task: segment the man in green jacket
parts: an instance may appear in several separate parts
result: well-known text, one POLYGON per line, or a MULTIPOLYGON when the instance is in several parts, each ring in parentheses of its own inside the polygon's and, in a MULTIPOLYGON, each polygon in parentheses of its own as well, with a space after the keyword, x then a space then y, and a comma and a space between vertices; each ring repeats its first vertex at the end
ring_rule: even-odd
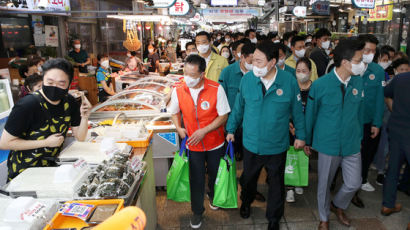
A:
POLYGON ((206 62, 206 66, 205 77, 216 82, 218 82, 219 77, 222 70, 229 65, 227 59, 213 52, 212 53, 211 44, 211 39, 210 34, 204 31, 197 33, 195 40, 196 45, 197 49, 199 52, 200 56, 204 58, 206 62))
MULTIPOLYGON (((385 71, 381 66, 373 62, 374 56, 376 52, 376 48, 379 40, 373 35, 369 34, 365 34, 358 37, 359 40, 365 43, 363 58, 363 62, 365 63, 366 69, 361 76, 363 83, 365 97, 364 98, 364 121, 362 145, 361 151, 362 159, 362 183, 361 190, 369 192, 375 191, 375 189, 368 181, 368 172, 371 164, 377 151, 380 139, 380 128, 383 122, 384 108, 384 96, 385 76, 385 71)), ((352 201, 354 205, 360 208, 364 208, 364 204, 357 194, 352 201)))
POLYGON ((289 147, 289 120, 291 116, 295 124, 296 132, 295 148, 302 148, 305 144, 305 127, 300 94, 296 79, 289 73, 275 67, 278 59, 278 48, 270 41, 265 41, 258 44, 253 55, 253 71, 246 74, 241 81, 233 110, 229 117, 226 129, 228 133, 227 141, 235 141, 234 133, 242 124, 243 130, 243 143, 244 159, 243 184, 241 197, 242 203, 240 214, 242 218, 250 218, 250 207, 255 198, 258 176, 263 166, 267 170, 269 186, 266 216, 269 221, 268 229, 279 229, 279 224, 284 212, 284 201, 285 195, 284 188, 284 171, 286 159, 286 153, 289 147))
POLYGON ((363 132, 363 106, 364 94, 362 80, 358 75, 364 71, 364 65, 362 59, 364 43, 356 40, 345 40, 340 42, 334 51, 334 60, 336 68, 313 83, 310 90, 305 114, 306 118, 306 142, 305 153, 310 154, 310 146, 319 152, 318 167, 318 192, 317 197, 320 221, 319 230, 325 230, 329 229, 329 209, 337 215, 338 221, 347 226, 350 226, 350 221, 344 213, 350 203, 352 198, 361 185, 361 158, 360 149, 363 132), (331 202, 330 191, 330 186, 334 176, 339 165, 342 169, 344 183, 331 202))

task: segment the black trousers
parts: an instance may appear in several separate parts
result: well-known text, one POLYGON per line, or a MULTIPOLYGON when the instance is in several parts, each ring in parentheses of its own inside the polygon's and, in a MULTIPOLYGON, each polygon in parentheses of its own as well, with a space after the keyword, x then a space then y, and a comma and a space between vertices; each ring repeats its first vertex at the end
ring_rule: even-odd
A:
POLYGON ((243 138, 243 131, 242 127, 241 127, 237 129, 234 135, 235 139, 234 143, 233 141, 235 153, 236 155, 236 159, 239 160, 243 159, 243 146, 242 142, 243 138))
POLYGON ((369 123, 364 125, 363 133, 364 133, 362 141, 362 147, 361 151, 362 161, 362 182, 363 184, 367 183, 368 176, 368 172, 371 164, 372 163, 377 152, 378 147, 380 139, 380 133, 374 138, 375 139, 371 138, 371 130, 372 124, 369 123))
POLYGON ((220 160, 225 154, 224 147, 220 148, 212 151, 200 152, 189 151, 190 177, 191 203, 191 208, 193 213, 197 215, 201 215, 205 211, 204 206, 205 180, 205 174, 207 171, 208 177, 208 186, 210 193, 210 199, 213 199, 214 193, 214 186, 216 178, 220 160))
POLYGON ((257 181, 261 170, 264 166, 268 174, 268 180, 269 184, 267 205, 266 218, 270 221, 279 223, 284 213, 285 188, 284 183, 284 172, 286 160, 286 152, 275 155, 257 155, 244 148, 244 155, 243 166, 244 168, 242 182, 243 184, 241 197, 244 205, 249 205, 254 201, 257 187, 257 181))

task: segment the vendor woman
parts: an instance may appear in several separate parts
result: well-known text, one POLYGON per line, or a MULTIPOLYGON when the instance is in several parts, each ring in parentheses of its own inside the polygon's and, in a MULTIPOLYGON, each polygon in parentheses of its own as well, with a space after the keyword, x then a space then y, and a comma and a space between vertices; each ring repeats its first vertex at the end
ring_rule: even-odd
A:
POLYGON ((73 77, 74 70, 70 62, 60 58, 48 60, 42 67, 44 75, 42 89, 19 100, 12 110, 6 124, 0 140, 0 149, 10 149, 7 165, 8 167, 8 182, 26 169, 32 167, 38 167, 55 166, 55 159, 60 153, 67 131, 71 127, 74 137, 79 141, 84 141, 87 135, 88 129, 88 118, 90 114, 91 105, 85 97, 82 97, 82 102, 81 107, 68 92, 69 86, 73 77))
POLYGON ((99 55, 97 56, 99 67, 96 74, 97 81, 98 87, 98 92, 99 102, 103 102, 107 100, 109 95, 110 96, 111 96, 115 94, 113 87, 111 75, 109 71, 109 60, 108 56, 103 54, 104 55, 99 55))

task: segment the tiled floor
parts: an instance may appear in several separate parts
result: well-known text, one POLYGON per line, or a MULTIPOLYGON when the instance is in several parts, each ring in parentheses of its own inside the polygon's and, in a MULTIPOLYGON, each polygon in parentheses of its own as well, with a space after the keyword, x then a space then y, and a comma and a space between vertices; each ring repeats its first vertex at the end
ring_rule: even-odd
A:
MULTIPOLYGON (((361 197, 364 201, 366 206, 364 210, 351 205, 346 212, 347 216, 352 219, 352 225, 350 228, 340 225, 336 220, 335 215, 331 214, 330 221, 330 229, 336 230, 405 230, 408 222, 410 222, 410 197, 398 191, 398 198, 397 202, 401 203, 404 207, 402 212, 385 217, 380 214, 382 191, 382 187, 375 184, 375 171, 370 171, 370 181, 376 188, 376 192, 367 192, 361 191, 361 197)), ((258 202, 253 202, 251 217, 248 219, 242 219, 239 215, 239 209, 229 210, 222 210, 212 211, 208 205, 208 199, 205 199, 205 209, 203 224, 201 229, 218 230, 252 230, 267 229, 268 222, 265 217, 266 203, 258 202)), ((296 195, 296 202, 285 206, 285 214, 281 224, 281 229, 286 230, 312 230, 317 229, 318 223, 318 216, 316 196, 317 184, 317 175, 314 169, 311 171, 309 180, 310 184, 303 195, 296 195)), ((158 230, 185 229, 190 229, 189 222, 191 211, 189 203, 178 203, 166 199, 166 192, 160 190, 157 194, 158 230)), ((262 173, 258 186, 258 190, 267 197, 267 185, 264 183, 266 174, 262 173)), ((311 165, 318 163, 313 160, 311 165)), ((242 173, 238 169, 238 176, 242 173)))

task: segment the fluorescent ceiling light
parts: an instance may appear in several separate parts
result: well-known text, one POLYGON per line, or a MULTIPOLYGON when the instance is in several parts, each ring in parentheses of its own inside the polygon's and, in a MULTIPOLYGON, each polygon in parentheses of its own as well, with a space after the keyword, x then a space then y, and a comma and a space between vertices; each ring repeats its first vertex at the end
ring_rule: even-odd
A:
POLYGON ((401 12, 401 9, 399 8, 395 8, 394 7, 393 12, 401 12))
POLYGON ((339 7, 341 5, 335 4, 330 4, 330 7, 339 7))
POLYGON ((171 21, 170 17, 169 16, 157 15, 107 15, 107 18, 119 19, 124 20, 124 19, 127 20, 142 21, 149 22, 160 22, 171 21))

